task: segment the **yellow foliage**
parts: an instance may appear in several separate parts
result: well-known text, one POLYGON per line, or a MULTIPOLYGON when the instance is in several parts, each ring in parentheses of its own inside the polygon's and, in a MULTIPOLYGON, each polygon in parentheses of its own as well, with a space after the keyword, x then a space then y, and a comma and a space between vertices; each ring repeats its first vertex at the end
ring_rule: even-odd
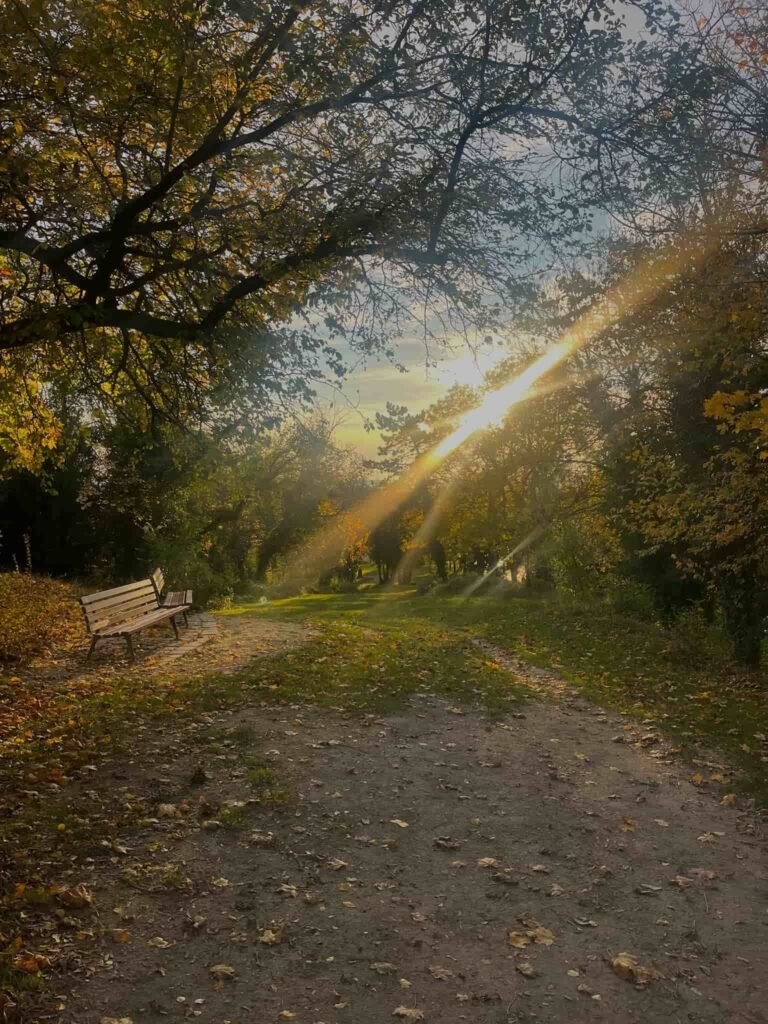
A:
POLYGON ((760 441, 768 441, 768 399, 760 394, 752 394, 741 390, 731 393, 717 392, 705 402, 704 412, 707 416, 720 421, 720 429, 724 434, 728 429, 738 433, 749 430, 759 431, 760 441))
POLYGON ((0 574, 0 661, 21 661, 52 648, 66 645, 83 633, 82 618, 74 600, 71 587, 58 581, 30 574, 5 572, 0 574))

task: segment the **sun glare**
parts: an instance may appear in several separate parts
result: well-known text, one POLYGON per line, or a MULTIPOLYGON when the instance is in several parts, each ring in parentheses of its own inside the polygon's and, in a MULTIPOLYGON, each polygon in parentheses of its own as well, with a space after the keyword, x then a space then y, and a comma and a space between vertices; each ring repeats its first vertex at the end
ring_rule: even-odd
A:
POLYGON ((475 433, 501 423, 510 409, 528 396, 532 387, 544 374, 567 356, 573 348, 572 343, 565 341, 554 346, 511 381, 486 395, 481 404, 463 416, 458 427, 434 448, 434 454, 441 459, 451 453, 475 433))
MULTIPOLYGON (((366 529, 372 529, 400 506, 436 469, 444 460, 480 431, 501 423, 512 407, 530 397, 534 387, 548 372, 623 317, 636 312, 670 284, 685 267, 700 261, 717 241, 714 236, 708 240, 695 240, 689 248, 683 246, 639 268, 603 297, 557 342, 511 381, 487 394, 478 406, 465 414, 452 432, 394 480, 367 497, 352 512, 366 529)), ((310 569, 316 573, 319 566, 337 560, 342 538, 337 527, 331 525, 310 540, 295 556, 288 571, 304 574, 310 569)), ((440 511, 445 505, 452 485, 449 480, 444 494, 438 495, 431 513, 425 520, 414 539, 414 546, 427 543, 439 524, 440 511)), ((406 561, 412 553, 406 552, 406 561)))

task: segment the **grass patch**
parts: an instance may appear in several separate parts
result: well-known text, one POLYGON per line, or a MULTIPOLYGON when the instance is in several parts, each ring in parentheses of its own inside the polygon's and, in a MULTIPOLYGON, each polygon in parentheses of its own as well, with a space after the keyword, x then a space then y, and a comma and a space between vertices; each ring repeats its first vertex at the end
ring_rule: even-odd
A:
POLYGON ((331 626, 331 635, 345 634, 354 644, 341 669, 348 699, 356 693, 363 704, 367 686, 379 687, 374 641, 363 640, 359 658, 356 640, 368 628, 413 652, 413 670, 407 658, 400 658, 407 678, 368 695, 372 703, 381 699, 384 705, 408 688, 443 642, 445 651, 437 654, 426 689, 492 705, 505 688, 488 682, 487 672, 476 674, 473 686, 454 659, 459 651, 466 658, 468 641, 474 635, 520 655, 533 664, 555 670, 596 703, 658 728, 681 746, 684 753, 695 757, 701 748, 721 753, 740 774, 737 787, 768 805, 768 672, 748 676, 732 664, 726 642, 719 631, 690 616, 670 631, 657 623, 633 618, 601 603, 582 604, 545 597, 508 599, 417 596, 413 589, 377 590, 348 595, 324 594, 282 600, 267 606, 246 605, 233 607, 228 614, 251 614, 331 626))
POLYGON ((260 788, 272 785, 276 780, 276 773, 271 769, 260 765, 249 770, 246 776, 248 783, 255 788, 260 788))

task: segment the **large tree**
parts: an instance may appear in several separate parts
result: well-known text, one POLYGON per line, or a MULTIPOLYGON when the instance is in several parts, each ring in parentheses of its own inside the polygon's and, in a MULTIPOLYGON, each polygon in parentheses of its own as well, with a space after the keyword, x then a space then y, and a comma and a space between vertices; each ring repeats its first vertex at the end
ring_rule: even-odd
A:
POLYGON ((485 326, 527 286, 532 271, 582 236, 597 204, 623 203, 630 184, 645 203, 670 176, 654 174, 685 122, 690 96, 709 88, 695 49, 676 32, 677 15, 655 0, 631 6, 608 0, 375 0, 364 7, 351 0, 147 0, 140 5, 98 0, 8 0, 0 13, 0 314, 0 386, 23 382, 36 409, 57 386, 92 403, 138 396, 161 418, 210 413, 226 389, 242 415, 273 389, 292 394, 334 354, 333 343, 350 329, 362 346, 385 344, 389 325, 422 309, 428 329, 485 326), (649 33, 627 32, 624 16, 641 11, 649 33))

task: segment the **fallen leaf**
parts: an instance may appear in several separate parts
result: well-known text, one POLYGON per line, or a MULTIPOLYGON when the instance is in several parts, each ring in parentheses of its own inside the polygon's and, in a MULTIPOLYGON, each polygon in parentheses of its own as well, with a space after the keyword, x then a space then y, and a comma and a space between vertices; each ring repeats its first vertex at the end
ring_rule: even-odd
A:
POLYGON ((55 887, 54 892, 55 897, 58 902, 70 909, 80 909, 92 905, 92 897, 86 888, 82 883, 77 886, 72 888, 60 887, 55 887))
POLYGON ((477 866, 481 868, 489 868, 498 866, 498 862, 496 858, 492 857, 484 857, 477 860, 477 866))
POLYGON ((513 931, 508 933, 507 938, 507 943, 514 948, 524 948, 530 945, 530 940, 527 935, 521 932, 513 931))
POLYGON ((171 943, 159 935, 148 940, 147 943, 148 946, 160 949, 164 949, 169 947, 171 943))
POLYGON ((628 953, 624 952, 612 959, 611 964, 613 970, 618 976, 639 986, 643 986, 660 977, 659 973, 652 967, 640 964, 635 957, 628 953))
POLYGON ((538 976, 538 973, 536 969, 530 962, 526 961, 516 964, 516 970, 524 976, 530 978, 534 978, 538 976))
POLYGON ((406 1020, 419 1021, 424 1019, 424 1015, 423 1011, 414 1008, 410 1008, 403 1006, 399 1006, 394 1010, 392 1015, 406 1020))
POLYGON ((210 975, 217 980, 228 980, 234 978, 236 973, 235 969, 231 966, 226 964, 218 964, 209 968, 210 975))
POLYGON ((264 833, 256 831, 249 836, 247 842, 251 845, 261 848, 268 848, 274 845, 275 841, 275 837, 273 833, 264 833))
POLYGON ((429 973, 437 980, 447 980, 454 976, 454 972, 449 969, 437 965, 429 966, 429 973))
POLYGON ((454 850, 460 848, 461 844, 458 840, 445 836, 439 836, 434 838, 433 842, 436 848, 454 850))
POLYGON ((527 933, 529 937, 533 939, 534 943, 549 946, 553 944, 555 940, 554 932, 542 926, 538 926, 537 928, 532 929, 527 933))
POLYGON ((24 952, 17 955, 13 960, 13 967, 18 971, 30 974, 39 974, 43 967, 50 966, 51 960, 42 954, 37 954, 24 952))
POLYGON ((375 962, 370 964, 370 969, 381 975, 395 973, 397 969, 395 965, 389 962, 375 962))
POLYGON ((663 886, 647 883, 642 883, 635 887, 635 892, 641 895, 650 896, 657 896, 662 890, 663 886))
POLYGON ((701 843, 714 843, 719 835, 721 836, 725 833, 719 832, 707 832, 702 834, 697 837, 697 841, 701 843))
POLYGON ((409 827, 409 823, 403 820, 399 819, 390 819, 390 823, 394 824, 403 829, 409 827))

